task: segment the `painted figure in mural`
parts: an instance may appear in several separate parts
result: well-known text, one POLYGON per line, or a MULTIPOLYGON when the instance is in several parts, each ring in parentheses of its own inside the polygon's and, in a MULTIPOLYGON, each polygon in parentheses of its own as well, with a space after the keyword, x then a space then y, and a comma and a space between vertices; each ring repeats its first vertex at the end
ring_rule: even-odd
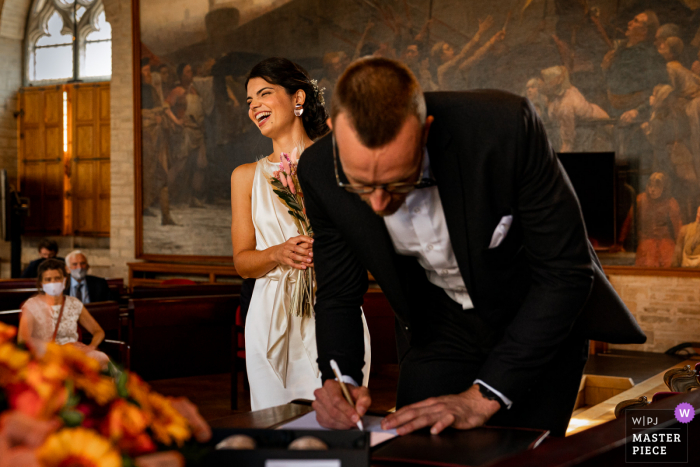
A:
POLYGON ((589 149, 596 146, 596 132, 577 130, 577 125, 584 121, 602 120, 608 123, 609 115, 600 107, 587 101, 578 89, 570 83, 568 71, 564 66, 556 66, 542 70, 543 91, 549 100, 548 109, 548 116, 557 132, 559 144, 555 144, 555 150, 559 152, 571 152, 577 150, 589 149))
POLYGON ((683 100, 685 113, 688 118, 690 133, 690 149, 693 156, 696 179, 700 176, 700 77, 682 65, 679 60, 684 48, 683 41, 677 37, 670 37, 659 42, 658 49, 659 54, 667 61, 667 69, 671 82, 676 94, 683 100))
POLYGON ((677 177, 686 180, 697 182, 693 165, 693 159, 689 149, 690 143, 690 130, 685 112, 685 103, 677 97, 672 86, 665 84, 656 86, 650 99, 651 113, 649 120, 640 126, 654 150, 653 168, 655 172, 664 172, 673 179, 677 177))
POLYGON ((453 47, 445 41, 438 42, 431 48, 431 59, 439 63, 437 70, 437 81, 440 90, 447 91, 454 91, 467 89, 467 82, 464 75, 466 73, 481 60, 497 41, 503 40, 505 36, 505 30, 500 30, 474 53, 470 56, 469 52, 475 47, 483 35, 493 24, 493 17, 490 15, 483 20, 479 20, 479 27, 476 33, 468 43, 456 55, 453 47))
POLYGON ((648 173, 651 169, 652 151, 638 125, 648 118, 649 109, 648 100, 657 84, 669 84, 664 60, 659 54, 653 44, 659 25, 659 19, 653 11, 647 9, 628 22, 625 40, 615 41, 613 49, 606 53, 601 65, 605 78, 607 95, 610 107, 610 115, 621 118, 616 133, 616 160, 621 161, 639 161, 640 170, 648 173))
POLYGON ((652 92, 655 85, 668 83, 668 78, 664 61, 652 44, 660 24, 654 11, 648 10, 635 16, 628 24, 628 28, 625 34, 627 39, 615 42, 615 48, 606 53, 601 66, 605 74, 609 102, 623 122, 631 122, 637 118, 641 107, 645 106, 652 92))
POLYGON ((544 87, 544 82, 540 77, 535 77, 528 80, 523 95, 529 99, 535 108, 540 118, 547 126, 548 122, 548 111, 549 103, 543 89, 544 87))
POLYGON ((169 186, 175 192, 170 194, 178 202, 189 202, 190 207, 199 208, 204 207, 203 201, 204 178, 207 161, 203 127, 204 111, 201 99, 193 85, 193 70, 191 64, 183 63, 178 66, 177 72, 180 82, 169 94, 166 100, 167 107, 166 114, 171 122, 169 134, 172 165, 169 174, 169 186))
POLYGON ((142 148, 143 186, 143 216, 156 216, 151 209, 155 204, 159 202, 161 214, 161 225, 176 225, 170 214, 168 179, 168 150, 163 127, 163 121, 165 117, 163 106, 160 96, 152 82, 151 67, 149 58, 144 58, 141 63, 141 94, 142 148))
POLYGON ((670 267, 673 261, 675 246, 675 240, 680 231, 682 225, 679 206, 676 200, 669 195, 669 188, 667 184, 667 178, 663 173, 657 172, 651 175, 648 181, 646 191, 637 196, 637 208, 635 217, 634 207, 631 208, 623 225, 619 239, 619 244, 623 244, 631 229, 636 226, 638 237, 635 265, 642 267, 670 267))
MULTIPOLYGON (((253 67, 246 81, 248 115, 262 135, 272 140, 273 153, 257 162, 240 165, 231 175, 232 237, 234 266, 243 278, 256 278, 245 326, 246 364, 250 388, 252 410, 258 410, 283 404, 297 398, 312 399, 314 390, 322 386, 317 361, 315 316, 299 316, 292 310, 291 297, 300 274, 308 267, 313 267, 312 237, 300 234, 287 208, 274 192, 269 180, 274 171, 280 171, 281 153, 292 154, 312 145, 314 141, 328 132, 327 113, 322 103, 323 98, 303 68, 287 59, 270 58, 253 67)), ((363 316, 366 369, 370 366, 369 333, 363 316)))
POLYGON ((694 222, 684 225, 681 229, 676 242, 676 246, 674 258, 672 265, 674 267, 689 267, 696 268, 700 267, 700 207, 698 207, 694 222))

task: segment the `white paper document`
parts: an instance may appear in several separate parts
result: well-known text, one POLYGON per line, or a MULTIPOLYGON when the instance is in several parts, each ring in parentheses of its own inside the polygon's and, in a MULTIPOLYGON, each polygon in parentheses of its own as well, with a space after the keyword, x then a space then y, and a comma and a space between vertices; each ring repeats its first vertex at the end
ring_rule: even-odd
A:
MULTIPOLYGON (((381 423, 383 417, 377 416, 365 415, 362 419, 364 426, 364 431, 371 432, 370 441, 371 447, 398 436, 395 429, 389 430, 382 430, 381 423)), ((279 427, 278 429, 313 430, 329 430, 320 425, 317 420, 315 411, 312 411, 286 424, 279 427)))

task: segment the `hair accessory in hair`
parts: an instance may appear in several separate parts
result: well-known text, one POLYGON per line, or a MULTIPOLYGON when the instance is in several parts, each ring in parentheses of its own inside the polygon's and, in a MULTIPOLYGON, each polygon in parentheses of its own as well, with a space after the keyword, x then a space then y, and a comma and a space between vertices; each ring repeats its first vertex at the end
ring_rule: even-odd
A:
POLYGON ((310 82, 314 90, 315 97, 322 106, 325 106, 324 93, 326 89, 325 87, 319 89, 317 80, 315 79, 311 79, 310 82))

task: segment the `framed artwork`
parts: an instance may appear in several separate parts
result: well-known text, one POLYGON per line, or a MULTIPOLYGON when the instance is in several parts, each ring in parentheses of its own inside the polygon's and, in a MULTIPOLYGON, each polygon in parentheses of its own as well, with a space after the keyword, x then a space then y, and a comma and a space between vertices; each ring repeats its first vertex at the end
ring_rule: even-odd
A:
POLYGON ((134 30, 137 210, 137 256, 146 259, 231 261, 230 174, 237 166, 270 154, 272 146, 247 117, 245 75, 259 60, 281 55, 300 64, 326 89, 326 102, 331 102, 334 84, 349 62, 367 55, 400 59, 414 72, 425 92, 496 88, 527 97, 545 124, 551 142, 579 194, 590 238, 604 265, 616 270, 691 270, 700 264, 700 2, 688 0, 602 0, 583 2, 564 0, 515 0, 496 3, 488 0, 134 0, 134 30))

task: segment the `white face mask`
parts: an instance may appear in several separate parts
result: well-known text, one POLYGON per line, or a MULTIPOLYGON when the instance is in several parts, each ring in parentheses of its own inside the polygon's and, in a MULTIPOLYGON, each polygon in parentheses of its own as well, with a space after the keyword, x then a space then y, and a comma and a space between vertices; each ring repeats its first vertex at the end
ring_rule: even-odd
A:
POLYGON ((75 268, 77 269, 72 269, 70 272, 72 277, 77 281, 81 281, 85 279, 87 274, 87 269, 79 268, 75 268))
POLYGON ((42 289, 47 295, 55 297, 59 296, 63 293, 65 280, 61 282, 46 283, 42 285, 42 289))

